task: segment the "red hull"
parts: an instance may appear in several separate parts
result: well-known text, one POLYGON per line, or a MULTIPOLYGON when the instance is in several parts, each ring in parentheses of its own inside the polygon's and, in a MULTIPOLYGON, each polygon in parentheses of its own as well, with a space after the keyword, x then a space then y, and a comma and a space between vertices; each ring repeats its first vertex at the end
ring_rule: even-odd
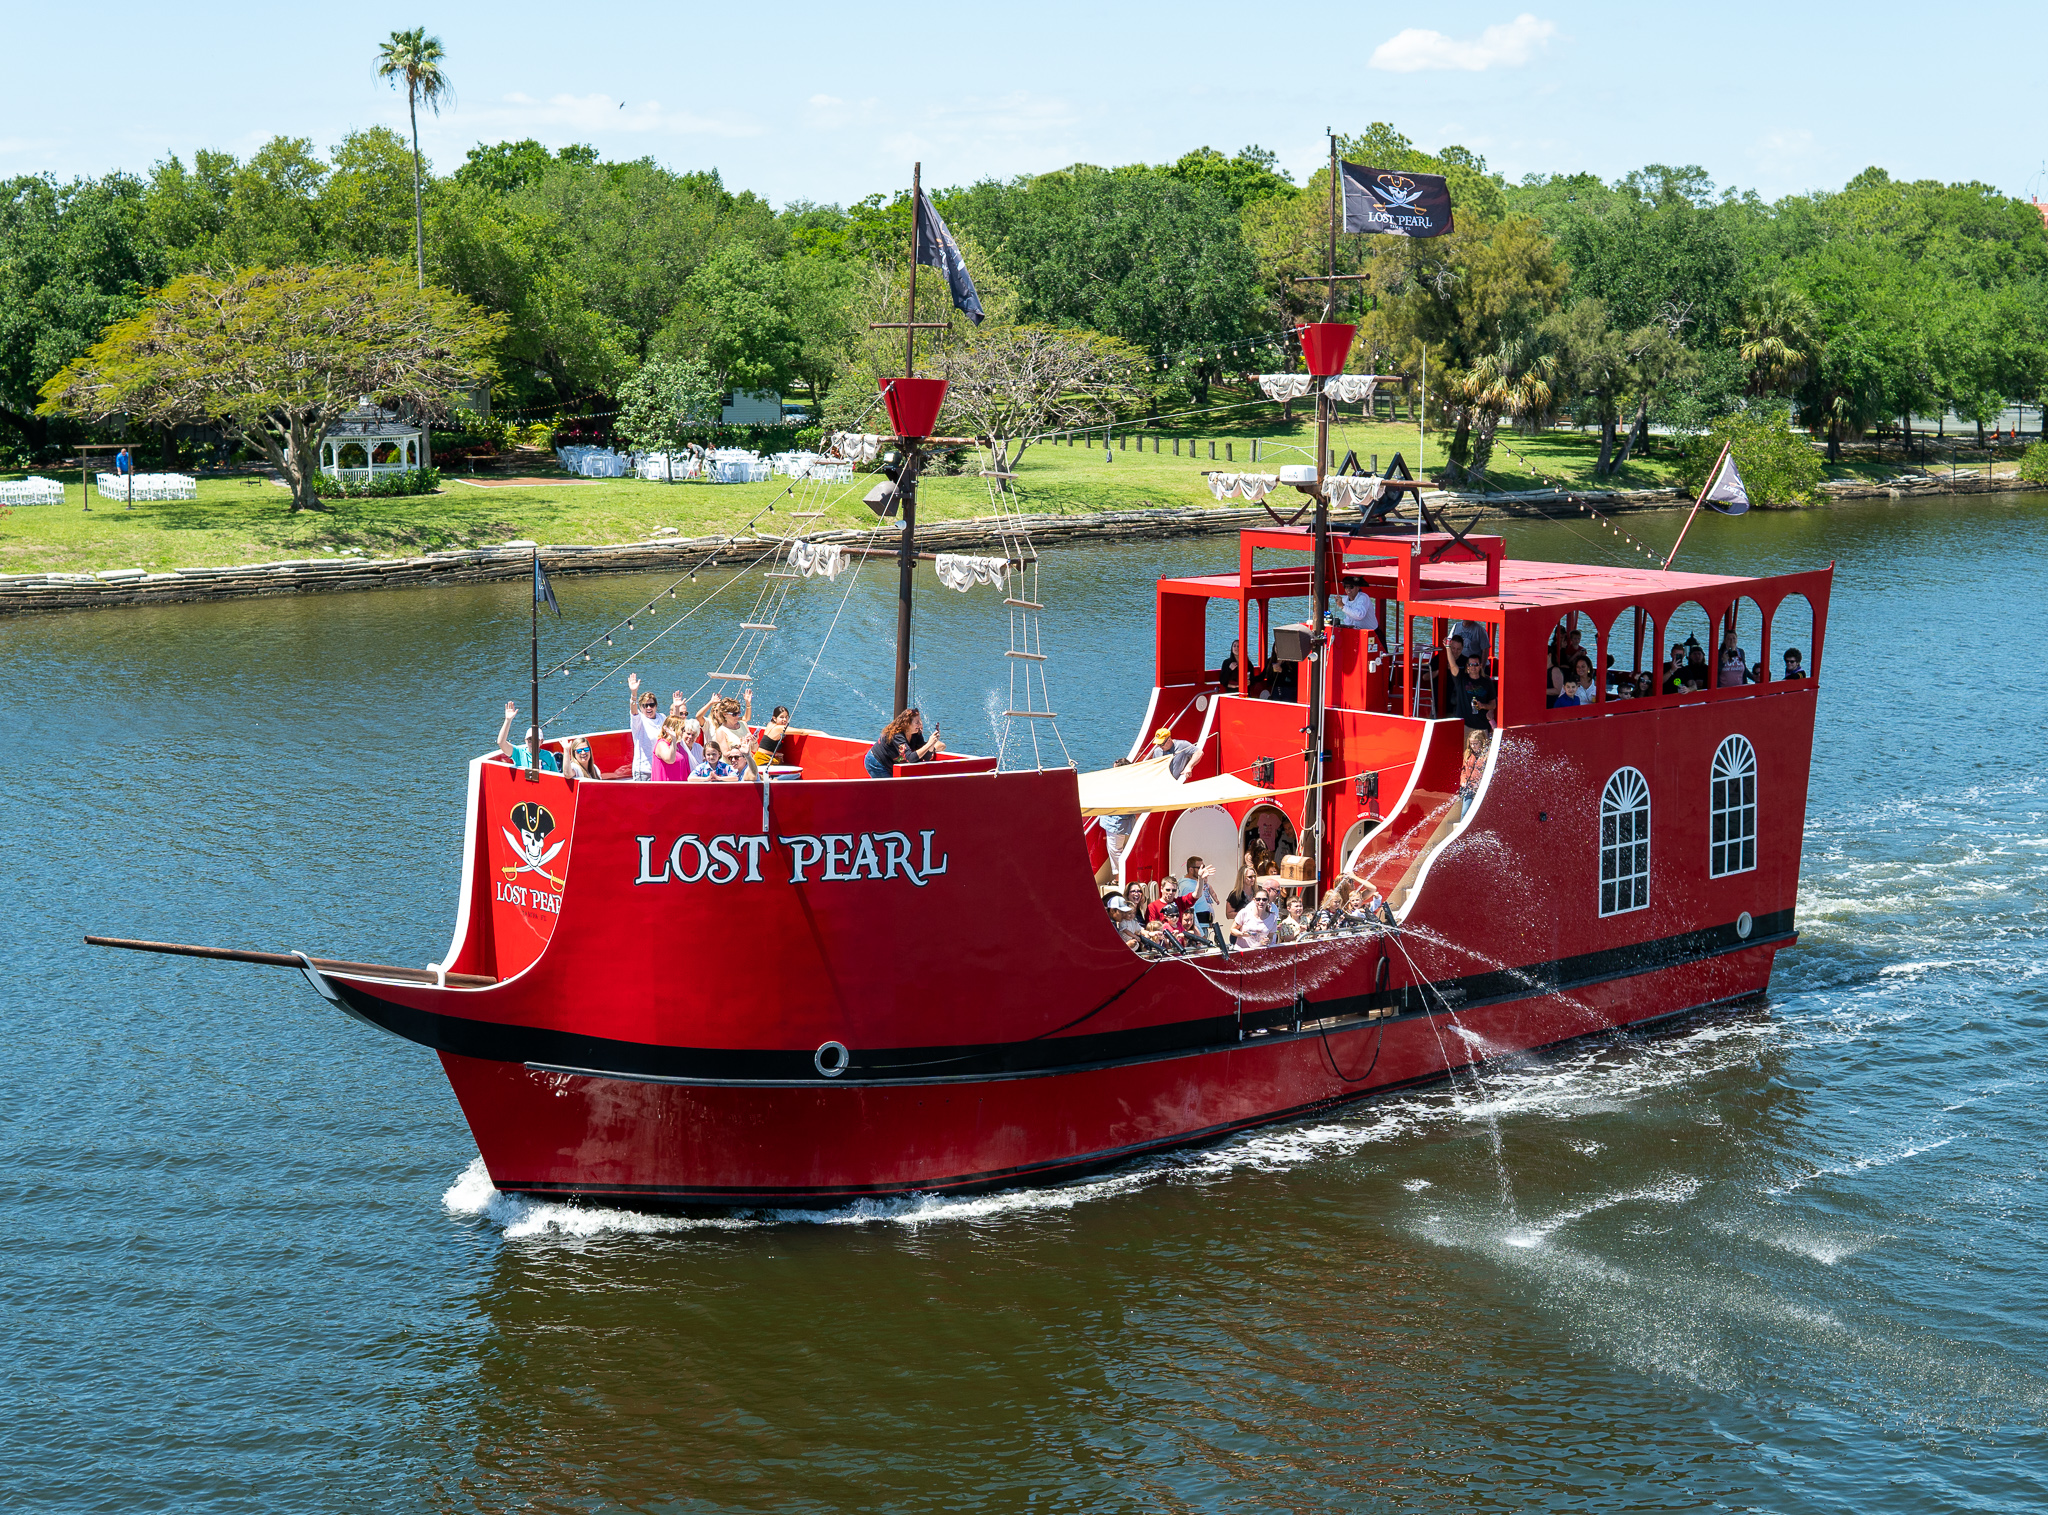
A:
MULTIPOLYGON (((1226 1049, 1049 1075, 914 1085, 689 1086, 573 1076, 446 1054, 441 1059, 499 1190, 539 1196, 581 1196, 625 1203, 807 1207, 916 1192, 956 1192, 1072 1177, 1155 1152, 1219 1139, 1239 1131, 1435 1080, 1475 1059, 1448 1015, 1419 1015, 1336 1031, 1262 1034, 1226 1049)), ((1528 999, 1464 1011, 1461 1024, 1496 1048, 1545 1046, 1608 1025, 1635 1024, 1758 994, 1768 981, 1773 945, 1599 985, 1580 997, 1586 1014, 1560 1014, 1552 1001, 1528 999)))

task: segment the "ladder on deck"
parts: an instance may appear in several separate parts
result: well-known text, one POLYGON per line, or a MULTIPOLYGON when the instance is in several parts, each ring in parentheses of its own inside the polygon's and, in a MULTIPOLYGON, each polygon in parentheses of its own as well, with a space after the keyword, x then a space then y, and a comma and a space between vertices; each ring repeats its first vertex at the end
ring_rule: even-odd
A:
POLYGON ((986 483, 1003 554, 1010 563, 1009 589, 1004 601, 1009 617, 1010 641, 1004 655, 1009 667, 1009 700, 1001 713, 997 755, 1000 766, 1009 769, 1011 742, 1030 747, 1031 767, 1044 769, 1051 754, 1041 746, 1041 734, 1058 744, 1060 760, 1071 763, 1051 705, 1046 678, 1047 662, 1042 626, 1043 598, 1040 555, 1031 540, 1010 485, 1016 476, 1010 464, 1007 443, 998 443, 981 474, 986 483))
POLYGON ((1417 718, 1432 719, 1437 715, 1433 661, 1435 649, 1430 639, 1425 638, 1416 642, 1412 648, 1410 686, 1410 715, 1417 718))

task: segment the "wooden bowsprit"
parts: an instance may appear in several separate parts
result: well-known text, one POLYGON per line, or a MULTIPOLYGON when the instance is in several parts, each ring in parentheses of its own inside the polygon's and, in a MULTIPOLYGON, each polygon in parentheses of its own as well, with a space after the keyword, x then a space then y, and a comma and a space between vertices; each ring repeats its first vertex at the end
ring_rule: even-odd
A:
POLYGON ((143 952, 291 968, 302 971, 308 962, 320 972, 351 976, 367 976, 420 984, 438 984, 467 988, 491 987, 500 981, 491 975, 452 973, 352 961, 301 957, 296 955, 88 935, 83 940, 89 945, 143 952))

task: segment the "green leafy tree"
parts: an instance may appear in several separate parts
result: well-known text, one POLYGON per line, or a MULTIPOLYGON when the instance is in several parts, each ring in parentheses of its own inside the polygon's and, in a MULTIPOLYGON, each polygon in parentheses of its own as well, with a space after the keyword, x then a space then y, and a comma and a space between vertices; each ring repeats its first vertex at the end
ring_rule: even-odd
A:
POLYGON ((721 417, 722 387, 707 365, 692 357, 656 358, 643 365, 619 388, 616 430, 636 449, 675 452, 696 432, 721 417))
POLYGON ((411 225, 403 207, 410 168, 406 143, 397 133, 380 126, 349 134, 332 150, 330 171, 320 189, 316 205, 321 231, 333 257, 343 261, 364 261, 375 258, 402 260, 411 225))
POLYGON ((227 228, 238 162, 231 153, 200 149, 194 155, 190 172, 175 153, 154 165, 143 196, 146 232, 163 250, 170 273, 183 272, 208 263, 227 228))
POLYGON ((1470 365, 1450 373, 1440 402, 1462 435, 1470 430, 1469 450, 1461 456, 1454 446, 1449 470, 1453 483, 1469 477, 1485 480, 1500 420, 1538 425, 1549 418, 1561 366, 1538 330, 1515 334, 1477 355, 1470 365))
POLYGON ((1487 409, 1471 398, 1488 392, 1492 373, 1481 371, 1481 360, 1529 337, 1561 304, 1569 279, 1550 240, 1533 218, 1513 216, 1496 223, 1473 216, 1462 219, 1450 234, 1419 241, 1376 237, 1369 288, 1378 296, 1378 306, 1366 319, 1363 335, 1368 348, 1406 354, 1413 363, 1428 351, 1430 395, 1454 433, 1446 455, 1452 477, 1459 477, 1471 460, 1474 425, 1490 426, 1487 409))
POLYGON ((781 256, 788 236, 765 201, 751 194, 728 192, 715 172, 677 174, 645 159, 623 164, 553 163, 538 180, 505 200, 504 208, 546 222, 568 276, 580 286, 590 307, 630 333, 630 350, 636 359, 649 355, 657 336, 676 315, 690 277, 716 252, 730 243, 750 243, 772 259, 781 256))
POLYGON ((1142 402, 1148 365, 1145 353, 1125 342, 1099 333, 1037 325, 985 324, 945 355, 943 369, 949 384, 944 424, 959 426, 982 440, 1003 474, 1013 470, 1033 442, 1049 432, 1109 421, 1142 402))
MULTIPOLYGON (((1247 205, 1241 216, 1242 232, 1255 259, 1260 316, 1267 329, 1288 327, 1323 318, 1329 285, 1311 281, 1328 271, 1330 215, 1327 166, 1317 170, 1298 194, 1266 196, 1247 205)), ((1352 275, 1369 266, 1377 238, 1340 235, 1337 240, 1337 272, 1352 275)), ((1356 319, 1360 285, 1349 280, 1337 284, 1337 305, 1330 315, 1333 320, 1356 319)))
POLYGON ((813 404, 813 418, 820 417, 831 387, 862 333, 856 329, 859 288, 858 270, 845 260, 827 257, 794 255, 781 265, 788 310, 799 343, 790 370, 806 389, 813 404))
POLYGON ((1575 294, 1603 299, 1615 324, 1630 330, 1658 321, 1701 343, 1715 343, 1733 320, 1743 288, 1741 248, 1732 228, 1705 198, 1712 187, 1701 170, 1655 166, 1623 179, 1613 193, 1601 199, 1571 200, 1544 220, 1572 274, 1575 294))
MULTIPOLYGON (((911 222, 909 193, 905 189, 891 198, 877 192, 845 209, 802 201, 791 203, 778 218, 795 249, 802 253, 863 263, 889 265, 907 256, 911 222)), ((932 196, 956 233, 965 222, 961 219, 961 195, 974 196, 981 187, 974 191, 936 192, 932 196)))
POLYGON ((1634 448, 1648 445, 1651 415, 1665 408, 1665 403, 1694 379, 1700 366, 1694 352, 1683 344, 1675 323, 1652 322, 1630 333, 1625 340, 1629 362, 1629 374, 1636 401, 1636 414, 1624 438, 1622 450, 1614 465, 1616 470, 1625 467, 1634 448))
POLYGON ((1935 371, 1927 340, 1941 296, 1927 270, 1913 261, 1899 242, 1860 236, 1829 239, 1795 270, 1818 317, 1822 338, 1819 359, 1801 399, 1830 424, 1830 461, 1839 457, 1839 440, 1881 420, 1898 419, 1903 427, 1910 415, 1925 412, 1936 403, 1935 371))
POLYGON ((189 174, 174 155, 154 167, 144 201, 151 230, 166 251, 171 271, 215 270, 316 261, 331 253, 320 224, 319 198, 329 170, 308 139, 277 137, 263 145, 245 163, 228 154, 200 151, 189 174))
POLYGON ((1254 332, 1257 266, 1229 197, 1213 183, 1195 183, 1146 166, 1109 170, 1082 165, 1007 185, 981 184, 946 199, 947 212, 988 249, 992 264, 1017 284, 1023 320, 1102 331, 1147 351, 1156 361, 1185 367, 1198 401, 1226 370, 1225 351, 1254 332))
POLYGON ((1558 386, 1562 394, 1585 407, 1580 413, 1582 421, 1588 411, 1598 428, 1601 444, 1594 475, 1607 476, 1613 465, 1622 401, 1630 380, 1630 357, 1624 334, 1612 328, 1604 300, 1583 298, 1545 320, 1542 334, 1558 362, 1558 386))
POLYGON ((508 320, 498 359, 514 403, 563 405, 613 391, 632 371, 640 353, 637 333, 596 306, 577 273, 575 241, 553 216, 524 197, 499 197, 456 176, 428 209, 436 225, 436 278, 508 320))
POLYGON ((1696 494, 1702 488, 1724 442, 1732 440, 1732 452, 1752 504, 1763 506, 1795 506, 1821 503, 1818 488, 1824 468, 1808 438, 1790 427, 1785 409, 1774 405, 1760 405, 1720 419, 1702 436, 1690 439, 1676 471, 1680 484, 1696 494))
POLYGON ((452 87, 444 69, 445 55, 441 40, 427 35, 423 26, 407 31, 394 31, 380 47, 376 75, 390 80, 395 88, 403 88, 407 99, 412 138, 416 272, 419 286, 425 288, 424 217, 422 206, 423 171, 418 143, 417 109, 423 100, 437 115, 443 101, 452 101, 452 87))
POLYGON ((553 164, 562 163, 587 168, 597 165, 600 156, 595 148, 584 144, 570 144, 551 154, 541 142, 531 138, 515 142, 502 142, 472 148, 453 176, 458 183, 494 196, 507 196, 541 179, 553 164))
POLYGON ((262 451, 291 487, 293 511, 313 507, 319 445, 333 420, 367 395, 429 417, 446 414, 457 400, 493 378, 492 350, 502 337, 503 321, 444 289, 407 284, 398 266, 380 261, 369 265, 257 269, 226 278, 194 273, 176 279, 43 386, 41 411, 103 422, 122 416, 153 425, 206 424, 262 451))
POLYGON ((37 412, 39 390, 66 364, 85 351, 107 325, 136 311, 146 291, 162 282, 166 272, 162 250, 148 233, 144 186, 130 176, 114 175, 62 184, 46 176, 24 176, 0 183, 0 417, 34 452, 50 443, 48 419, 37 412))
POLYGON ((782 267, 751 245, 733 242, 715 254, 687 281, 679 311, 662 333, 658 345, 664 354, 688 353, 700 357, 726 391, 782 393, 794 375, 802 345, 782 267))
POLYGON ((1215 186, 1240 212, 1249 203, 1277 196, 1293 196, 1297 190, 1289 177, 1277 166, 1277 154, 1254 145, 1242 149, 1233 157, 1225 157, 1220 151, 1206 146, 1181 156, 1167 171, 1172 177, 1194 184, 1215 186))

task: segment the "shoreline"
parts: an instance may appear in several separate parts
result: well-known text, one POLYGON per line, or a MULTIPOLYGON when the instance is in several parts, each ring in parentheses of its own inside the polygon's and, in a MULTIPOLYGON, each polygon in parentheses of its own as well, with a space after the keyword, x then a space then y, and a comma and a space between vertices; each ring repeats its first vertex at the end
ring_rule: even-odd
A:
MULTIPOLYGON (((328 593, 485 582, 529 573, 535 546, 523 542, 378 560, 347 555, 156 572, 134 569, 0 576, 0 616, 306 593, 328 593)), ((1020 517, 1034 544, 1199 535, 1239 530, 1269 520, 1265 509, 1192 506, 1020 517)), ((754 535, 658 538, 611 545, 539 545, 540 561, 551 575, 689 569, 767 549, 781 538, 754 535)), ((1687 508, 1691 498, 1679 490, 1648 490, 1610 493, 1541 491, 1512 494, 1431 493, 1432 504, 1455 509, 1477 508, 1517 519, 1571 519, 1580 499, 1613 516, 1687 508)), ((1921 474, 1883 482, 1822 484, 1827 503, 1858 499, 2031 492, 2048 486, 2016 479, 1970 476, 1948 479, 1921 474)), ((936 551, 984 546, 996 530, 996 517, 919 523, 919 545, 936 551)), ((809 540, 851 545, 866 541, 873 533, 843 528, 810 535, 809 540)))

